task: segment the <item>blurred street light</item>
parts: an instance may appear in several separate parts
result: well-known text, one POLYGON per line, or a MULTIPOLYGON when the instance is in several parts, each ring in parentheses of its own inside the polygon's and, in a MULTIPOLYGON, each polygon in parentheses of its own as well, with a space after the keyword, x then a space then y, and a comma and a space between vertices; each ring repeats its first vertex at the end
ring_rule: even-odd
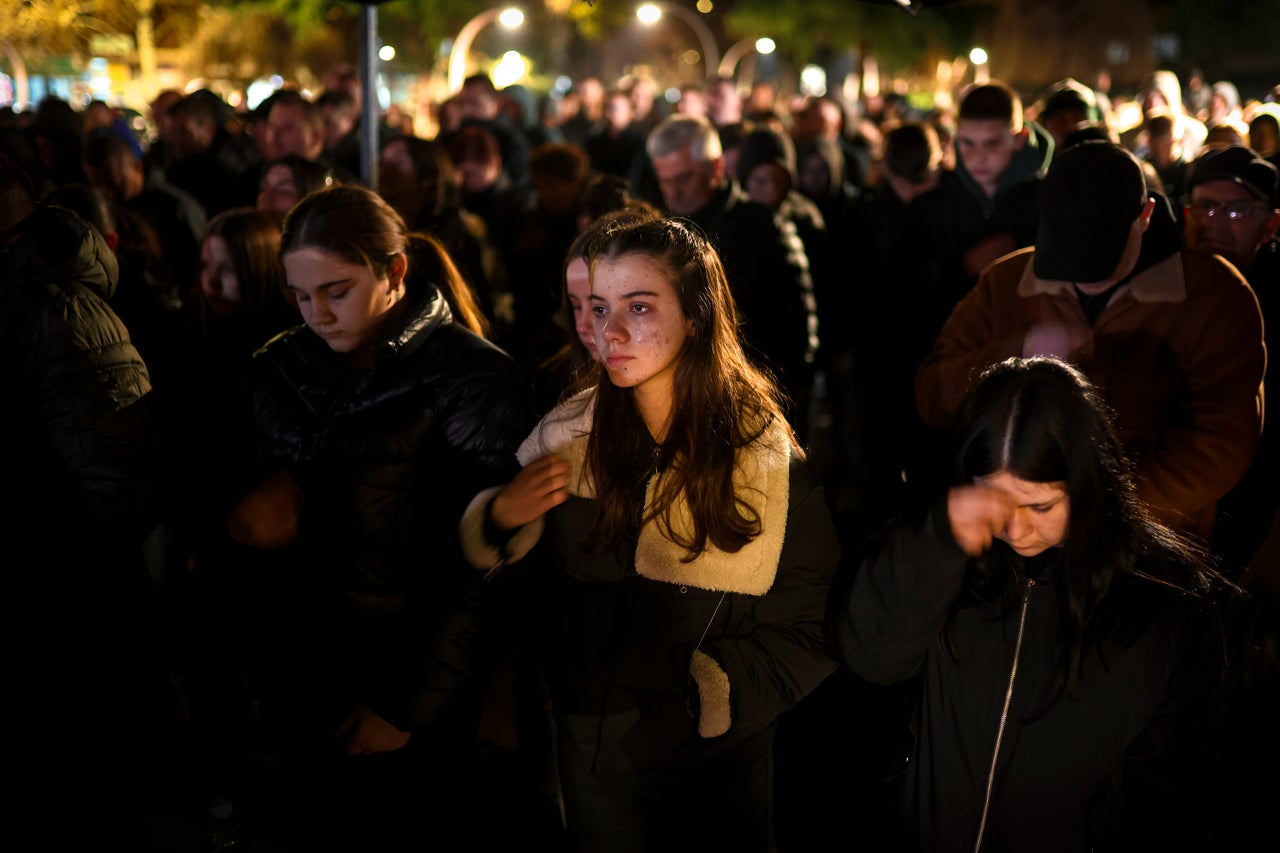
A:
POLYGON ((720 54, 713 35, 708 27, 700 17, 686 8, 667 2, 648 2, 637 8, 636 15, 640 22, 648 26, 657 23, 666 13, 682 19, 693 29, 701 45, 703 61, 707 78, 711 79, 718 71, 720 64, 720 54))
POLYGON ((504 53, 502 58, 492 70, 492 77, 495 87, 502 89, 514 84, 524 77, 528 69, 528 62, 517 50, 509 50, 504 53))
POLYGON ((975 66, 975 82, 979 84, 984 84, 989 82, 989 69, 988 62, 989 58, 987 53, 982 47, 974 47, 969 54, 970 62, 975 66))
POLYGON ((800 89, 802 94, 817 97, 823 97, 827 92, 827 82, 825 70, 820 66, 813 64, 807 64, 800 71, 800 89))
POLYGON ((748 37, 737 42, 728 49, 719 63, 718 73, 721 78, 733 78, 738 64, 753 48, 757 54, 766 55, 772 54, 776 49, 776 44, 773 39, 767 37, 753 38, 748 37))
POLYGON ((448 69, 448 89, 451 94, 459 91, 465 78, 467 57, 472 43, 480 31, 495 20, 508 29, 518 28, 524 22, 524 14, 520 9, 513 7, 494 7, 480 13, 468 21, 462 28, 454 40, 450 51, 448 69))

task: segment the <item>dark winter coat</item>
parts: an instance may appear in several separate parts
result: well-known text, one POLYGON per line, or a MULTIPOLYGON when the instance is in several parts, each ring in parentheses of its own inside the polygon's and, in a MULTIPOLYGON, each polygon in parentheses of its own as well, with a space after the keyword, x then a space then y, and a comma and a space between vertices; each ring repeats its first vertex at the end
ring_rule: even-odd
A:
POLYGON ((1010 250, 1034 245, 1038 219, 1037 196, 1039 179, 1048 168, 1053 156, 1053 138, 1036 124, 1027 122, 1028 139, 999 178, 994 197, 988 197, 969 174, 959 156, 954 170, 942 173, 939 186, 911 201, 892 253, 901 262, 906 286, 914 296, 919 322, 920 341, 912 348, 924 355, 952 309, 976 283, 978 272, 965 269, 965 253, 989 238, 1004 234, 1011 238, 1010 250))
POLYGON ((118 264, 100 234, 71 211, 57 207, 39 207, 22 223, 23 237, 0 252, 0 358, 8 369, 6 415, 0 419, 0 443, 8 455, 4 477, 6 491, 14 499, 1 517, 0 532, 14 566, 15 599, 40 613, 54 612, 81 630, 92 631, 90 622, 104 617, 102 606, 150 583, 142 564, 141 543, 159 521, 164 502, 162 430, 147 398, 151 388, 149 375, 122 322, 107 304, 117 286, 118 264))
POLYGON ((344 637, 349 670, 334 663, 332 680, 348 684, 350 701, 363 703, 404 732, 425 730, 464 684, 472 687, 486 595, 462 559, 457 543, 457 524, 467 500, 481 489, 509 478, 515 472, 514 451, 533 419, 531 388, 522 371, 505 353, 454 322, 446 302, 433 286, 425 294, 411 295, 405 319, 377 345, 372 369, 352 369, 305 325, 280 334, 256 355, 250 374, 260 458, 283 466, 299 484, 305 502, 297 548, 299 599, 313 605, 317 637, 344 637))
MULTIPOLYGON (((771 730, 777 717, 815 688, 836 666, 820 630, 829 586, 839 555, 839 546, 822 491, 813 474, 777 424, 739 455, 738 492, 760 512, 764 532, 736 554, 712 548, 690 563, 682 562, 683 551, 649 522, 641 530, 637 541, 593 555, 583 545, 595 515, 594 492, 585 474, 585 451, 593 413, 593 398, 576 397, 548 415, 520 449, 524 464, 555 451, 571 463, 570 499, 545 517, 555 594, 549 678, 553 706, 563 731, 593 771, 603 776, 645 770, 671 770, 760 740, 752 737, 771 730)), ((483 518, 493 491, 476 497, 463 525, 464 546, 473 565, 487 569, 504 560, 485 535, 483 518)), ((545 529, 541 520, 520 529, 506 547, 513 560, 529 552, 545 529)), ((642 491, 637 492, 637 512, 653 500, 652 454, 636 460, 642 491)))
POLYGON ((926 851, 972 851, 982 827, 982 851, 1200 850, 1212 780, 1210 708, 1223 660, 1221 637, 1208 607, 1200 600, 1131 574, 1116 578, 1108 595, 1120 597, 1117 620, 1148 613, 1146 627, 1131 641, 1088 651, 1076 684, 1063 693, 1061 564, 1050 551, 1037 577, 1014 576, 1005 588, 979 597, 965 586, 971 562, 953 540, 941 502, 921 522, 899 525, 866 551, 848 594, 836 597, 836 630, 843 658, 855 673, 878 684, 917 678, 921 681, 912 752, 902 774, 901 805, 906 828, 926 851), (981 826, 989 776, 993 772, 985 827, 981 826))
POLYGON ((810 387, 813 362, 818 346, 817 314, 808 257, 793 223, 779 220, 767 206, 752 201, 736 183, 727 180, 710 202, 689 218, 704 231, 722 260, 738 314, 738 320, 750 352, 780 374, 786 390, 801 400, 810 387))

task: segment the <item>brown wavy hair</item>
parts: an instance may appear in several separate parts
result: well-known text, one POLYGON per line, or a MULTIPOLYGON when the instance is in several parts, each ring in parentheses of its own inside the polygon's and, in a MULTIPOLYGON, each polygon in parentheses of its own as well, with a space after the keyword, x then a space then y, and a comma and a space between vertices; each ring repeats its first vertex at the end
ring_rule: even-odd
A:
POLYGON ((642 525, 654 521, 664 536, 687 551, 683 561, 692 562, 711 545, 725 552, 736 552, 762 532, 762 519, 749 497, 734 490, 733 475, 737 452, 758 439, 772 422, 785 426, 795 452, 801 452, 783 414, 782 398, 774 379, 747 358, 740 338, 733 301, 719 256, 701 232, 689 222, 661 218, 624 219, 599 231, 586 252, 593 279, 600 262, 636 255, 649 258, 667 270, 684 313, 692 320, 694 332, 684 343, 674 377, 674 400, 669 430, 654 459, 661 474, 652 505, 642 518, 636 511, 636 462, 653 442, 634 405, 633 390, 614 386, 601 365, 596 364, 579 385, 596 389, 594 424, 586 448, 586 468, 597 495, 596 515, 587 547, 600 551, 634 539, 642 525), (686 537, 672 530, 669 513, 679 500, 687 506, 694 526, 686 537))

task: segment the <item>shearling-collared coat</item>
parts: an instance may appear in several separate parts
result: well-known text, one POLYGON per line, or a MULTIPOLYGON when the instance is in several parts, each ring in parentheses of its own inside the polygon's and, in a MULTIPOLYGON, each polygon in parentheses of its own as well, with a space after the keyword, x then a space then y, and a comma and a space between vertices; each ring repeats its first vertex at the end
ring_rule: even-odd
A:
POLYGON ((984 271, 975 289, 956 307, 916 375, 916 400, 922 419, 933 427, 945 429, 970 386, 986 366, 1022 354, 1026 332, 1038 324, 1055 324, 1070 330, 1083 342, 1067 356, 1096 385, 1113 409, 1121 442, 1137 467, 1139 493, 1164 522, 1208 538, 1217 502, 1240 479, 1255 454, 1261 429, 1262 385, 1265 360, 1261 316, 1255 294, 1236 270, 1218 256, 1176 251, 1144 269, 1118 289, 1091 328, 1071 282, 1041 280, 1033 272, 1034 249, 1005 256, 984 271))
MULTIPOLYGON (((690 564, 680 561, 684 552, 649 522, 634 542, 593 555, 582 545, 595 515, 593 489, 584 467, 595 397, 589 392, 551 411, 520 448, 522 465, 554 451, 571 462, 570 499, 543 518, 519 529, 503 550, 486 540, 485 515, 496 489, 479 494, 462 520, 464 549, 475 566, 487 570, 527 555, 547 528, 557 616, 553 629, 549 680, 553 709, 561 726, 590 767, 601 774, 676 767, 728 750, 771 728, 777 717, 821 683, 837 666, 821 630, 827 595, 840 550, 818 481, 780 424, 771 426, 760 439, 740 452, 735 477, 738 492, 760 512, 764 532, 735 554, 710 548, 690 564)), ((656 480, 650 456, 635 460, 646 490, 642 500, 650 505, 656 480)), ((674 524, 687 523, 687 507, 676 510, 674 524)))

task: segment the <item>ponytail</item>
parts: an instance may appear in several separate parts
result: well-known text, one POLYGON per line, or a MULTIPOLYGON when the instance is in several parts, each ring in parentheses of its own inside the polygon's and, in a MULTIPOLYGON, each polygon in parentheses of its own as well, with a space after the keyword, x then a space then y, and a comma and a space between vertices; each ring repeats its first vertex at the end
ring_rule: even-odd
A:
POLYGON ((487 337, 489 333, 489 322, 481 310, 477 299, 470 285, 463 277, 441 243, 433 236, 421 233, 411 233, 408 237, 409 276, 417 282, 434 284, 448 303, 455 322, 481 337, 487 337))

